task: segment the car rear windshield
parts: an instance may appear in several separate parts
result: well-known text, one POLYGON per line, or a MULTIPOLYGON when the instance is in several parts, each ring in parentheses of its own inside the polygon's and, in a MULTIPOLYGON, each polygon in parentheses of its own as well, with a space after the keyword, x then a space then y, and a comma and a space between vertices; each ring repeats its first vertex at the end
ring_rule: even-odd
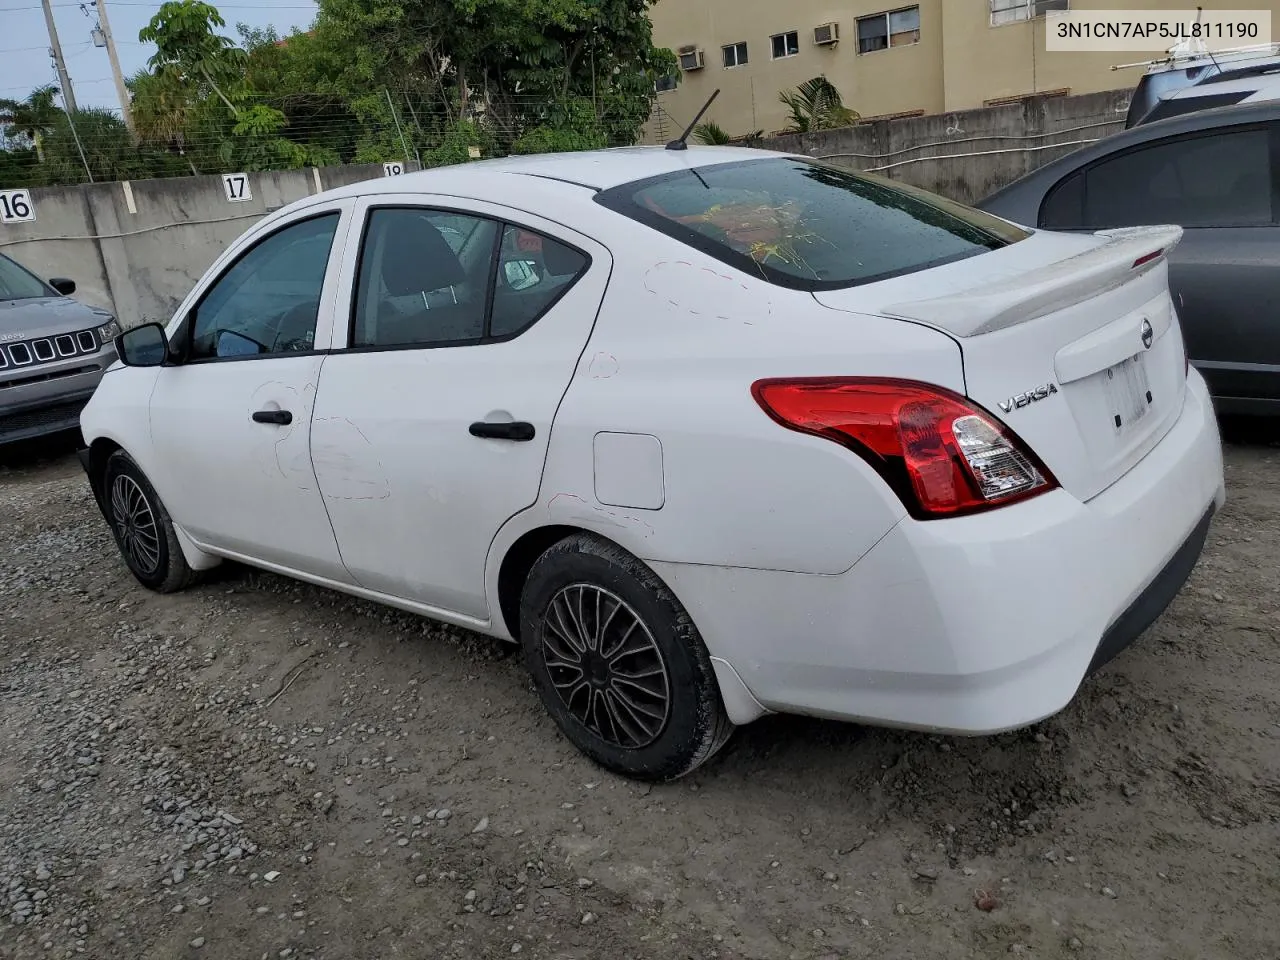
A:
POLYGON ((849 287, 927 269, 1003 247, 1028 236, 1028 232, 984 213, 907 185, 801 158, 769 158, 702 167, 630 183, 597 194, 596 201, 738 268, 780 286, 813 291, 849 287))

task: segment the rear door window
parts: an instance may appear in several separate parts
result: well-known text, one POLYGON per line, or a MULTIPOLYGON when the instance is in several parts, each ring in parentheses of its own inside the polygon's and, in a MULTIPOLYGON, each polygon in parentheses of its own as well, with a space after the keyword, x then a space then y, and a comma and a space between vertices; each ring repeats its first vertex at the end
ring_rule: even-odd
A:
POLYGON ((923 270, 997 249, 1026 237, 1028 232, 990 215, 903 184, 801 158, 778 158, 700 167, 623 185, 596 195, 597 202, 677 239, 739 269, 781 286, 814 291, 847 287, 923 270))
POLYGON ((1146 145, 1103 160, 1055 188, 1041 208, 1041 223, 1047 227, 1096 229, 1169 223, 1189 227, 1266 225, 1273 222, 1275 185, 1272 170, 1271 131, 1263 127, 1179 137, 1146 145))

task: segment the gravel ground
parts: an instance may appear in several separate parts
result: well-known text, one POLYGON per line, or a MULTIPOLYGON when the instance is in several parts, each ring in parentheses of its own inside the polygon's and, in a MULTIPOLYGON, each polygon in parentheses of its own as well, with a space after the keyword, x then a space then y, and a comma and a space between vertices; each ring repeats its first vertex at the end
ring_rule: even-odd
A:
POLYGON ((124 958, 635 958, 1035 957, 1274 958, 1280 955, 1280 617, 1280 442, 1255 434, 1228 446, 1229 501, 1190 584, 1143 640, 1091 681, 1063 714, 1016 735, 964 740, 775 717, 742 729, 714 761, 679 784, 648 788, 604 773, 575 752, 547 719, 516 659, 487 639, 239 567, 187 593, 163 598, 144 591, 124 571, 67 442, 8 452, 0 474, 0 956, 124 958))

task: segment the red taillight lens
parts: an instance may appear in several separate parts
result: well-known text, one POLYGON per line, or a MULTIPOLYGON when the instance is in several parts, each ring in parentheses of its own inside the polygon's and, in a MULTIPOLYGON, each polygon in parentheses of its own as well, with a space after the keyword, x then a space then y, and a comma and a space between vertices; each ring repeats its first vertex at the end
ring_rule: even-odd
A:
POLYGON ((853 378, 801 378, 761 380, 752 386, 753 396, 768 415, 787 428, 831 439, 862 455, 897 493, 913 517, 924 519, 961 515, 1017 501, 1055 488, 1058 484, 1036 457, 1011 433, 979 407, 945 389, 905 380, 853 378))

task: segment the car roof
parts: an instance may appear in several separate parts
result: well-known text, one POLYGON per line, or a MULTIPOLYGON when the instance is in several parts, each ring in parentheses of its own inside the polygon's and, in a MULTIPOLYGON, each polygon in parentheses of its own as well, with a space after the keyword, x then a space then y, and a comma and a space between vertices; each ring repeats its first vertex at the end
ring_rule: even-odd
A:
POLYGON ((667 174, 754 159, 783 158, 791 154, 733 146, 691 146, 684 150, 670 150, 660 146, 640 146, 565 153, 527 155, 454 164, 393 176, 368 179, 325 190, 285 205, 259 221, 254 230, 269 227, 312 206, 339 199, 389 197, 407 194, 442 194, 510 204, 513 198, 520 198, 519 206, 537 214, 538 208, 555 209, 565 203, 589 201, 598 191, 667 174), (530 192, 529 185, 540 183, 549 189, 530 192))
POLYGON ((676 172, 755 158, 780 157, 786 154, 740 147, 693 146, 681 151, 652 146, 615 148, 592 151, 514 156, 435 168, 394 177, 362 182, 331 192, 330 196, 345 194, 364 196, 381 193, 431 191, 438 182, 474 179, 478 185, 494 176, 523 175, 555 180, 596 190, 604 190, 630 182, 676 172))
POLYGON ((1260 92, 1273 93, 1280 93, 1280 67, 1275 67, 1273 72, 1250 75, 1227 79, 1212 83, 1205 82, 1177 90, 1160 98, 1164 100, 1209 97, 1234 92, 1256 93, 1260 92))

